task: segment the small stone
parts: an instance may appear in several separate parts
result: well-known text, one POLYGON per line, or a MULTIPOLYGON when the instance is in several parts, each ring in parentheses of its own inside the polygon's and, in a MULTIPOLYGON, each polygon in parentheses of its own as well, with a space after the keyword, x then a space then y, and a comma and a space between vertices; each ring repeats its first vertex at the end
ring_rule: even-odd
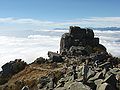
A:
POLYGON ((99 73, 95 73, 97 74, 93 77, 88 80, 91 80, 102 79, 103 77, 103 73, 101 72, 97 72, 99 73))
POLYGON ((91 90, 89 86, 85 85, 80 82, 75 82, 71 83, 68 87, 67 90, 91 90))
POLYGON ((28 86, 24 86, 21 90, 29 90, 29 87, 28 86))
POLYGON ((108 83, 104 83, 100 85, 100 88, 99 86, 97 90, 117 90, 109 84, 108 83))

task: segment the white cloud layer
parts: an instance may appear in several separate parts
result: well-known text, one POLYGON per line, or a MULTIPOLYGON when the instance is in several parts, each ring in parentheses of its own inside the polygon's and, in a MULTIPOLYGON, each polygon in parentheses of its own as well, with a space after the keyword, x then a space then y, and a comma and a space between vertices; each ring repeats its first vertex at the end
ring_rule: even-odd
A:
POLYGON ((28 38, 20 38, 12 37, 4 36, 0 36, 0 59, 1 57, 0 62, 0 67, 7 62, 8 62, 15 59, 16 58, 21 58, 27 62, 28 63, 33 62, 36 58, 41 56, 46 57, 47 57, 47 51, 55 51, 59 50, 59 39, 58 37, 54 37, 37 35, 32 35, 28 36, 28 38))
POLYGON ((112 54, 114 56, 120 57, 120 52, 119 54, 120 48, 120 31, 100 31, 96 30, 94 31, 96 36, 100 38, 100 43, 102 44, 106 47, 108 52, 112 54))
MULTIPOLYGON (((0 18, 0 67, 7 62, 8 62, 17 58, 21 58, 27 62, 28 63, 32 62, 34 60, 38 57, 43 56, 43 57, 47 57, 47 53, 50 49, 50 51, 55 51, 59 50, 59 43, 61 35, 65 32, 69 32, 66 30, 55 30, 45 29, 47 26, 47 28, 62 27, 67 27, 71 25, 78 25, 84 27, 100 27, 115 26, 120 27, 120 17, 93 17, 91 18, 87 18, 72 20, 67 20, 62 22, 44 21, 32 19, 11 18, 0 18), (8 33, 4 30, 16 30, 15 34, 25 35, 28 37, 20 37, 5 35, 1 35, 1 31, 3 33, 8 33), (32 32, 26 32, 23 30, 32 30, 32 32), (33 32, 38 32, 33 34, 32 34, 33 32)), ((95 35, 100 38, 100 43, 101 43, 107 47, 108 52, 112 53, 115 56, 119 56, 120 58, 120 52, 119 54, 120 48, 120 31, 103 31, 95 30, 95 35)), ((11 31, 10 33, 12 33, 11 31)))
MULTIPOLYGON (((47 57, 47 52, 50 51, 59 51, 59 43, 61 35, 61 33, 68 32, 67 30, 58 30, 54 31, 54 30, 50 32, 52 32, 54 36, 46 35, 30 35, 26 38, 14 37, 4 36, 0 36, 0 66, 1 66, 7 62, 10 62, 8 61, 13 60, 17 58, 21 58, 27 62, 28 63, 33 62, 36 58, 41 56, 46 57, 47 57), (56 36, 55 37, 56 32, 60 35, 56 36)), ((100 38, 100 43, 106 46, 108 51, 109 52, 113 54, 115 56, 116 56, 120 57, 120 52, 119 54, 120 48, 120 31, 101 31, 95 30, 94 33, 95 31, 95 36, 100 38)), ((45 33, 49 33, 50 30, 46 30, 45 33)))

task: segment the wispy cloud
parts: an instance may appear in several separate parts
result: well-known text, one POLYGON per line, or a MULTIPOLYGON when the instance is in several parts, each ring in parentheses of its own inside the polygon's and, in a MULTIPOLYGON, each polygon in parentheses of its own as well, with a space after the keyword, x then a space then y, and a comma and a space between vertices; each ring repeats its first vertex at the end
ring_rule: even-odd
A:
POLYGON ((12 23, 25 24, 23 23, 28 24, 49 24, 54 22, 47 21, 43 21, 34 19, 26 18, 0 18, 0 23, 12 23))
POLYGON ((84 27, 104 27, 113 26, 120 27, 120 17, 92 17, 88 18, 83 18, 71 20, 64 20, 60 22, 58 21, 59 22, 51 21, 45 21, 37 19, 25 18, 0 18, 0 25, 1 23, 8 24, 5 26, 13 24, 11 25, 15 25, 14 24, 18 26, 21 25, 19 26, 23 25, 21 26, 26 26, 26 28, 30 26, 30 25, 34 27, 34 26, 36 27, 40 27, 44 28, 44 27, 48 28, 53 27, 66 27, 72 25, 78 25, 84 27))
POLYGON ((108 26, 112 27, 115 26, 116 27, 120 27, 120 17, 92 17, 90 18, 84 18, 72 20, 70 20, 59 23, 61 25, 79 25, 85 27, 110 27, 108 26))

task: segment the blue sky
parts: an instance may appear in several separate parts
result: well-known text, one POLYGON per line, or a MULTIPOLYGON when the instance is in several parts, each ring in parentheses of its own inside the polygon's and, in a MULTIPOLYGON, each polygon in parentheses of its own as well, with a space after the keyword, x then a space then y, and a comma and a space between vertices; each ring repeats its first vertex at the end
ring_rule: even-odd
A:
POLYGON ((120 6, 120 0, 0 0, 0 17, 8 17, 25 18, 31 18, 45 20, 61 21, 65 20, 81 18, 92 17, 116 17, 120 16, 120 10, 119 12, 120 6))
POLYGON ((84 27, 102 27, 115 26, 120 27, 120 10, 119 12, 120 4, 120 0, 0 0, 0 30, 20 30, 39 29, 43 29, 57 27, 67 27, 71 25, 76 25, 84 27))

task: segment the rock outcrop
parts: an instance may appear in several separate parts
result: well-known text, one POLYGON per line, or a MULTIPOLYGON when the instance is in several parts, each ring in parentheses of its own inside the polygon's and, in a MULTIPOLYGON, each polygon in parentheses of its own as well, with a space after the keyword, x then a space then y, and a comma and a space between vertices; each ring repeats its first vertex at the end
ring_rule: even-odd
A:
POLYGON ((4 84, 5 83, 15 74, 16 74, 21 71, 26 67, 27 63, 23 61, 21 60, 23 59, 16 59, 15 61, 11 61, 7 63, 2 66, 2 70, 0 78, 0 84, 4 84))
POLYGON ((48 56, 52 63, 53 62, 63 62, 62 56, 59 54, 58 53, 49 51, 48 54, 48 56))
MULTIPOLYGON (((99 43, 99 38, 95 38, 94 35, 94 33, 92 29, 85 28, 81 28, 76 26, 71 26, 69 30, 69 33, 64 33, 61 38, 60 45, 60 51, 59 55, 57 52, 57 56, 61 56, 66 66, 66 70, 62 78, 62 82, 60 78, 60 80, 58 86, 54 88, 56 90, 61 88, 61 90, 109 90, 113 89, 114 90, 118 90, 118 86, 117 85, 119 80, 116 77, 117 75, 120 76, 120 67, 117 66, 120 64, 120 61, 116 58, 113 57, 109 54, 108 53, 106 49, 103 45, 99 43), (82 66, 81 67, 81 68, 78 67, 82 66), (72 67, 71 68, 71 69, 68 68, 72 67), (113 80, 114 82, 111 81, 113 80), (61 82, 63 83, 60 83, 61 82)), ((59 61, 59 59, 54 59, 56 60, 52 60, 55 62, 59 61)), ((54 56, 56 54, 50 53, 54 56)), ((51 57, 50 59, 52 59, 51 57)))

